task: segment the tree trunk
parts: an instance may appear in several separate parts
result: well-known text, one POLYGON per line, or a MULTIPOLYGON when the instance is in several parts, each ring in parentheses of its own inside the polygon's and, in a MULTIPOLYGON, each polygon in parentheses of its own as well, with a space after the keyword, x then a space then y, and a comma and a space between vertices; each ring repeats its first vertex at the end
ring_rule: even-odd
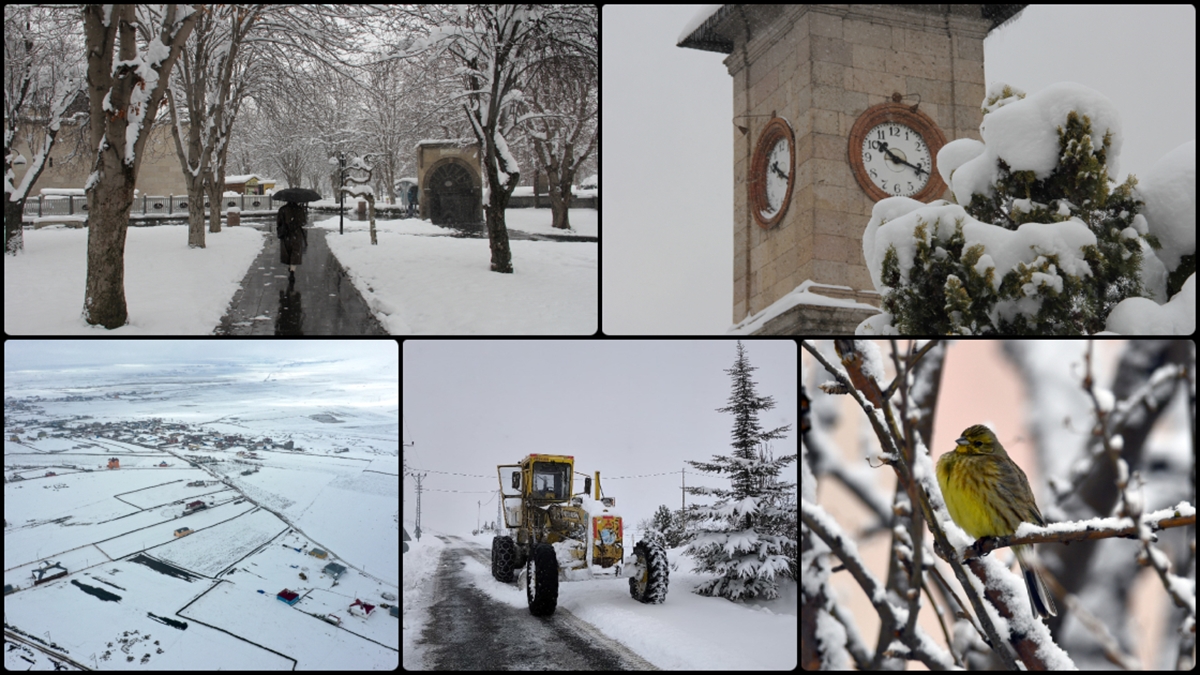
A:
POLYGON ((127 312, 123 281, 125 240, 133 199, 135 170, 123 163, 112 148, 108 147, 99 154, 97 169, 103 173, 122 176, 122 180, 99 181, 88 193, 88 265, 84 317, 89 324, 99 324, 111 330, 127 323, 127 312))
POLYGON ((552 188, 549 192, 553 220, 552 227, 562 229, 570 229, 569 214, 570 203, 572 195, 569 186, 564 195, 556 188, 552 188))
POLYGON ((17 202, 5 201, 5 253, 13 256, 19 251, 23 251, 23 230, 22 221, 25 198, 17 202))
POLYGON ((210 173, 210 180, 206 186, 208 190, 208 196, 210 208, 209 219, 209 233, 218 233, 221 231, 222 192, 219 180, 210 173))
POLYGON ((199 177, 193 178, 185 175, 185 181, 188 187, 188 210, 189 214, 188 243, 188 248, 206 248, 204 224, 205 217, 204 210, 204 192, 203 179, 199 177))
POLYGON ((503 273, 512 273, 511 251, 504 217, 505 207, 497 205, 497 201, 507 202, 507 196, 502 201, 493 187, 491 203, 486 210, 486 219, 491 251, 491 271, 503 273))

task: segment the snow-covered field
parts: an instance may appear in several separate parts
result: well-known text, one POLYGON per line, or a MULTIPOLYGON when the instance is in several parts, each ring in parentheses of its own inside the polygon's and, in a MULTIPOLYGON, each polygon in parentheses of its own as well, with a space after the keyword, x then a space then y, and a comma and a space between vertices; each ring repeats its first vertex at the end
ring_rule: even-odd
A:
MULTIPOLYGON (((682 549, 671 549, 667 555, 672 566, 667 600, 661 605, 645 605, 631 599, 626 579, 602 578, 559 583, 558 606, 661 669, 684 670, 771 670, 794 669, 798 662, 798 595, 795 582, 781 582, 778 600, 735 603, 724 599, 696 595, 690 591, 707 577, 692 572, 691 558, 682 555, 682 549)), ((405 555, 403 596, 405 668, 412 669, 428 668, 422 635, 433 599, 434 577, 440 572, 438 562, 446 545, 427 529, 420 542, 409 541, 410 549, 405 555)), ((463 572, 471 577, 473 584, 487 596, 527 614, 526 594, 515 585, 497 582, 486 565, 466 556, 463 572)), ((461 538, 478 546, 485 556, 490 555, 492 536, 454 533, 461 538)))
POLYGON ((6 596, 6 669, 48 669, 64 659, 38 650, 38 645, 92 669, 310 669, 327 670, 394 669, 399 663, 397 625, 385 606, 399 593, 398 388, 396 373, 348 367, 349 361, 292 363, 282 360, 274 364, 182 363, 175 367, 75 368, 68 370, 12 370, 6 361, 5 492, 5 584, 20 589, 6 596), (47 563, 59 563, 68 575, 34 586, 33 572, 47 563), (376 607, 367 617, 350 614, 348 610, 357 598, 376 607), (275 597, 286 588, 300 595, 292 607, 275 597), (336 578, 324 568, 332 562, 347 568, 336 578), (209 507, 185 515, 185 505, 197 501, 209 507), (339 626, 321 619, 329 614, 342 620, 339 626), (324 560, 309 554, 316 548, 327 552, 324 560))

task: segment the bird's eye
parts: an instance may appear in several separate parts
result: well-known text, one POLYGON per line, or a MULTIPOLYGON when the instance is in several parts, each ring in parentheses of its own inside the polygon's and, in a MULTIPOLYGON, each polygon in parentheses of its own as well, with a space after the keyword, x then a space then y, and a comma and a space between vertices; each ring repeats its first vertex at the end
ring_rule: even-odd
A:
POLYGON ((979 447, 981 446, 981 442, 977 440, 976 440, 972 442, 975 447, 979 447))

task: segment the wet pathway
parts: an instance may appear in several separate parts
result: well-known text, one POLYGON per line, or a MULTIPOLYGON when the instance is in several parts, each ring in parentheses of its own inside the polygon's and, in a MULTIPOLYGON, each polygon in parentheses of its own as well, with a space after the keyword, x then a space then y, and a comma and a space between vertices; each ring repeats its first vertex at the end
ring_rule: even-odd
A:
POLYGON ((294 284, 289 284, 287 266, 280 263, 279 245, 271 222, 263 250, 251 266, 225 315, 213 333, 217 335, 387 335, 327 245, 325 240, 327 229, 308 228, 308 249, 303 256, 303 264, 297 267, 294 284))

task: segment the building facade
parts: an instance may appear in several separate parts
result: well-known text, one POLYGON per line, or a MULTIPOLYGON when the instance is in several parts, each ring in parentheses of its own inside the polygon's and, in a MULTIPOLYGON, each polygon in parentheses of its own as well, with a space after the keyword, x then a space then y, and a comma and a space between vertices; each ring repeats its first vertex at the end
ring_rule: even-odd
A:
POLYGON ((945 190, 936 171, 936 150, 945 142, 959 138, 977 138, 985 89, 983 40, 991 29, 1024 7, 1012 4, 990 12, 984 5, 722 5, 679 43, 680 47, 728 53, 724 62, 733 81, 734 201, 733 322, 741 322, 780 301, 794 303, 792 291, 809 280, 807 291, 833 298, 837 303, 786 308, 754 334, 845 333, 873 313, 879 302, 863 257, 861 240, 876 200, 899 194, 929 202, 942 197, 945 190))

